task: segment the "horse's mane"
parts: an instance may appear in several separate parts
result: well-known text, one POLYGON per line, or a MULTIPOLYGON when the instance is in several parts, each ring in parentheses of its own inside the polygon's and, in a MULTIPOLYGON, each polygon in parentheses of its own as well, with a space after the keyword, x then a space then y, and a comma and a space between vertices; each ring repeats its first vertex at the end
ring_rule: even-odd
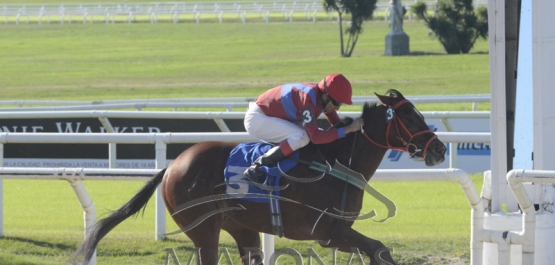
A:
MULTIPOLYGON (((365 120, 370 117, 371 113, 377 108, 378 104, 376 103, 365 103, 363 107, 363 109, 361 117, 365 120)), ((385 95, 391 97, 395 98, 399 98, 400 100, 405 99, 401 92, 398 91, 394 89, 389 89, 386 93, 385 95)), ((340 128, 348 125, 352 123, 353 119, 349 117, 346 117, 339 122, 334 125, 333 128, 340 128)))
MULTIPOLYGON (((369 104, 371 103, 365 103, 363 107, 363 111, 362 112, 361 117, 366 120, 377 107, 378 105, 375 103, 369 104)), ((349 117, 345 117, 347 118, 344 118, 339 122, 334 125, 333 128, 341 128, 346 126, 352 123, 353 122, 353 118, 349 117)))
POLYGON ((341 128, 346 126, 352 123, 353 121, 354 120, 350 117, 346 117, 344 118, 339 122, 335 124, 334 125, 332 128, 341 128))
MULTIPOLYGON (((329 161, 334 161, 342 154, 346 156, 351 154, 352 144, 352 140, 355 134, 348 134, 347 136, 336 141, 327 144, 317 145, 333 151, 323 152, 329 155, 326 155, 326 159, 329 161)), ((365 102, 361 116, 364 119, 369 118, 372 113, 378 106, 376 103, 370 104, 365 102)), ((353 122, 353 118, 349 117, 345 117, 339 122, 335 124, 332 128, 341 128, 347 126, 353 122)), ((313 146, 313 143, 309 144, 313 146)))
POLYGON ((370 103, 365 103, 363 107, 363 111, 361 116, 364 120, 368 120, 368 119, 372 113, 377 107, 378 106, 376 103, 368 104, 370 103))

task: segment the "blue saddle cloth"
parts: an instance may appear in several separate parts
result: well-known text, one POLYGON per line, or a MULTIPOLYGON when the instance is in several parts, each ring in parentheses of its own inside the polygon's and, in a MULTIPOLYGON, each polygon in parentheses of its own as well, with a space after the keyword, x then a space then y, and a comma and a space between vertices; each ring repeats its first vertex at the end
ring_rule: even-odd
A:
MULTIPOLYGON (((270 193, 269 191, 260 189, 254 186, 248 184, 249 180, 244 174, 244 171, 260 156, 267 152, 273 145, 261 142, 252 142, 250 143, 241 143, 232 150, 227 161, 224 171, 226 186, 226 193, 231 197, 256 202, 269 202, 269 198, 264 196, 248 196, 253 194, 262 195, 268 195, 279 196, 280 190, 275 190, 270 193)), ((274 187, 279 186, 279 181, 282 176, 282 172, 286 172, 293 168, 298 162, 288 159, 284 159, 277 164, 280 166, 271 167, 263 166, 259 168, 267 175, 264 185, 274 187)), ((299 149, 289 156, 298 158, 299 154, 299 149)))

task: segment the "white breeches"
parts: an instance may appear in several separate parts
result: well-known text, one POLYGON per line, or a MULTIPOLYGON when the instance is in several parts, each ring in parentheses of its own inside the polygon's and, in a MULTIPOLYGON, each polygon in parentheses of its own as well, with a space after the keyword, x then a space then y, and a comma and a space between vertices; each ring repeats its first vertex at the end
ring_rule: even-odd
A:
POLYGON ((309 143, 310 139, 305 129, 289 121, 280 118, 267 116, 261 111, 256 103, 251 102, 245 116, 244 123, 245 128, 248 133, 266 142, 271 143, 278 144, 285 140, 286 140, 293 151, 301 148, 309 143))

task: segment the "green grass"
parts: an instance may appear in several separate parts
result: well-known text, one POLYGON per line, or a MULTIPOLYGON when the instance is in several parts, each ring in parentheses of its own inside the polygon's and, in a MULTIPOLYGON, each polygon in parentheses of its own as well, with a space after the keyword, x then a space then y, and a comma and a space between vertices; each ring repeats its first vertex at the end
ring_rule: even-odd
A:
MULTIPOLYGON (((379 223, 369 220, 356 221, 354 226, 357 230, 368 236, 382 241, 389 247, 394 249, 394 257, 402 264, 411 264, 411 260, 433 257, 462 257, 462 261, 468 259, 470 208, 458 184, 450 182, 423 182, 411 183, 407 182, 387 183, 370 183, 397 204, 397 215, 383 223, 379 223)), ((65 264, 83 237, 83 217, 81 208, 67 181, 47 180, 4 180, 4 225, 5 237, 0 240, 0 261, 7 260, 9 264, 65 264)), ((168 240, 161 242, 154 241, 154 200, 152 199, 143 216, 128 219, 111 232, 100 244, 98 250, 98 264, 164 264, 166 247, 175 249, 178 257, 182 263, 186 262, 191 254, 193 244, 182 234, 169 236, 168 240)), ((86 181, 85 185, 96 206, 98 218, 104 216, 111 210, 115 210, 130 199, 144 182, 106 181, 86 181)), ((318 247, 315 242, 307 241, 296 242, 285 239, 276 239, 276 248, 292 247, 298 250, 306 259, 307 248, 312 248, 325 260, 331 264, 331 251, 318 247)), ((386 209, 370 197, 366 195, 363 213, 376 209, 377 213, 376 220, 386 216, 386 209)), ((239 263, 235 247, 231 238, 227 233, 222 232, 222 246, 228 249, 235 263, 239 263)), ((167 233, 178 229, 168 215, 167 220, 167 233)), ((479 191, 483 180, 478 174, 471 178, 479 191)), ((339 254, 339 260, 349 258, 348 254, 339 254)))
MULTIPOLYGON (((439 43, 429 37, 423 23, 407 22, 404 27, 410 37, 411 55, 398 57, 384 56, 384 38, 388 31, 388 23, 376 21, 367 23, 351 58, 344 58, 339 55, 338 27, 335 23, 251 24, 191 24, 41 25, 0 25, 0 57, 4 61, 0 66, 0 85, 5 99, 83 100, 206 97, 254 97, 269 88, 285 82, 318 81, 328 73, 342 72, 352 81, 355 95, 371 95, 375 92, 383 93, 390 88, 398 89, 406 95, 489 94, 489 65, 486 41, 479 41, 471 54, 461 55, 446 55, 439 43)), ((454 108, 451 104, 434 108, 454 108)), ((470 108, 468 103, 457 108, 470 108)))
MULTIPOLYGON (((0 24, 0 88, 3 100, 85 100, 218 97, 254 97, 269 88, 285 82, 318 81, 328 73, 343 72, 352 82, 355 95, 371 95, 375 92, 383 93, 390 88, 398 89, 406 95, 489 94, 489 61, 486 41, 480 40, 469 55, 446 55, 438 41, 430 38, 424 25, 419 22, 405 22, 404 29, 410 37, 411 55, 398 57, 384 56, 385 35, 388 31, 388 23, 380 21, 364 23, 364 30, 350 59, 339 56, 338 26, 331 22, 305 23, 224 23, 136 24, 8 25, 0 24)), ((398 215, 382 224, 367 220, 355 223, 355 227, 366 235, 383 241, 386 245, 395 249, 395 257, 402 265, 429 262, 429 257, 468 258, 470 208, 458 184, 441 182, 427 183, 373 183, 375 187, 395 202, 398 208, 398 215)), ((0 240, 0 264, 64 264, 83 237, 82 211, 68 183, 64 181, 5 180, 4 185, 4 238, 0 240)), ((184 235, 176 235, 163 242, 153 241, 154 228, 153 205, 151 201, 144 216, 126 221, 100 243, 99 264, 164 264, 166 248, 175 248, 182 263, 187 261, 192 245, 184 235)), ((86 186, 95 203, 98 217, 121 206, 142 186, 142 182, 88 181, 86 186)), ((329 252, 315 246, 315 242, 295 242, 278 238, 277 247, 293 247, 300 250, 312 247, 322 256, 329 252)), ((429 104, 416 106, 421 110, 470 110, 470 103, 458 104, 429 104)), ((385 211, 366 197, 365 213, 375 207, 380 215, 385 211)), ((232 252, 234 243, 224 233, 222 243, 232 252)), ((168 232, 178 229, 168 216, 168 232)), ((481 176, 473 176, 476 187, 481 187, 481 176)), ((489 104, 480 104, 479 110, 489 110, 489 104)), ((341 110, 354 110, 360 107, 346 107, 341 110)))

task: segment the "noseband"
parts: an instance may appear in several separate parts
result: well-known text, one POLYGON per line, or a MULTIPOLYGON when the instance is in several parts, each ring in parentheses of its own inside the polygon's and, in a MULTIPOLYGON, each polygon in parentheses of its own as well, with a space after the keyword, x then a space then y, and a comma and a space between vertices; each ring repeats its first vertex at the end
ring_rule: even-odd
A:
MULTIPOLYGON (((389 121, 387 125, 386 134, 386 143, 385 145, 378 143, 370 138, 368 134, 362 128, 361 130, 363 135, 373 144, 383 148, 406 152, 408 152, 411 158, 415 157, 418 152, 422 152, 422 158, 424 158, 428 147, 431 142, 432 141, 437 138, 433 130, 430 129, 417 132, 413 134, 408 130, 406 126, 400 118, 395 114, 395 118, 389 121), (417 136, 426 133, 432 133, 433 135, 427 142, 423 149, 420 149, 414 144, 410 142, 417 136), (391 128, 394 122, 396 128, 397 134, 396 139, 400 140, 403 145, 402 147, 392 146, 389 141, 389 137, 391 128), (403 128, 404 132, 408 135, 408 140, 405 139, 399 128, 403 128), (410 146, 413 146, 415 150, 411 153, 409 150, 410 146)), ((411 101, 404 99, 397 103, 391 107, 394 111, 398 108, 406 103, 411 101)))

